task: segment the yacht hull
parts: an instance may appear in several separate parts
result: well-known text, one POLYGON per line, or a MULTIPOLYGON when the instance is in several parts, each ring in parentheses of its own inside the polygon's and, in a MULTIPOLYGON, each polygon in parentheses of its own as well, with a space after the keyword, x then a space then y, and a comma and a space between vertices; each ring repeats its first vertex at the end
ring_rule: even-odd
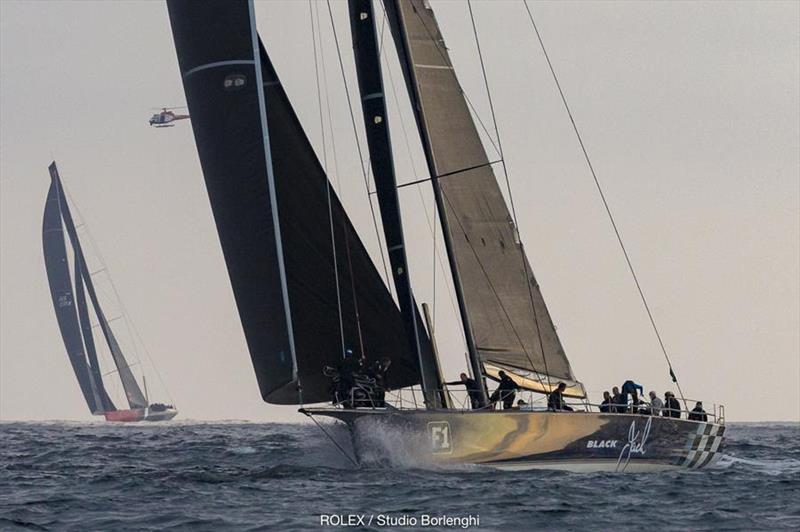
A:
POLYGON ((359 459, 397 453, 414 461, 436 465, 473 464, 505 470, 554 469, 580 472, 613 471, 637 472, 706 467, 716 460, 723 448, 725 426, 720 424, 632 414, 515 411, 388 410, 348 410, 332 408, 304 409, 307 415, 332 417, 346 423, 351 432, 355 451, 359 459))
POLYGON ((127 422, 150 421, 165 421, 174 418, 178 412, 176 409, 170 408, 155 411, 149 408, 141 408, 139 409, 133 409, 109 411, 104 413, 106 421, 113 422, 127 422))

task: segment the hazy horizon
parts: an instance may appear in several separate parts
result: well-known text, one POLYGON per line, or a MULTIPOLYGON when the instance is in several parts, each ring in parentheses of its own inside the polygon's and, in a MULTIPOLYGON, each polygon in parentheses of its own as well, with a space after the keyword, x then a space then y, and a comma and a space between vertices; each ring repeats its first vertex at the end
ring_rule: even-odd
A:
MULTIPOLYGON (((529 2, 687 397, 725 404, 728 421, 799 422, 800 412, 800 2, 679 3, 601 2, 529 2)), ((164 2, 22 2, 0 1, 0 420, 90 420, 90 416, 68 361, 54 315, 42 258, 41 227, 50 161, 55 158, 67 187, 107 264, 120 295, 182 415, 177 420, 305 421, 295 408, 265 404, 260 398, 215 228, 189 121, 164 130, 147 126, 153 108, 186 104, 164 2)), ((630 378, 662 393, 675 389, 521 2, 472 2, 525 247, 573 369, 594 398, 630 378)), ((259 32, 296 111, 321 160, 323 151, 307 2, 256 2, 259 32)), ((443 267, 435 266, 429 226, 433 205, 429 184, 400 189, 411 275, 418 301, 435 302, 437 342, 448 381, 464 369, 463 340, 443 267)), ((383 272, 324 1, 318 3, 333 136, 326 130, 328 170, 347 210, 379 268, 383 272)), ((483 123, 492 124, 466 2, 431 0, 462 84, 483 123)), ((425 177, 426 167, 390 39, 384 39, 398 98, 390 93, 389 116, 400 183, 425 177)), ((351 97, 357 98, 346 3, 332 1, 351 97)), ((359 108, 355 108, 361 144, 365 148, 359 108)))

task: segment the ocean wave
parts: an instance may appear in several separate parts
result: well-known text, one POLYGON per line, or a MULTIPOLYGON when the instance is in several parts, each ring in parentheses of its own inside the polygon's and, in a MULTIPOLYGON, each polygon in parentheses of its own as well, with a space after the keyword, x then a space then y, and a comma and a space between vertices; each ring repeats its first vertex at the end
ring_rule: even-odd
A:
POLYGON ((365 459, 360 467, 353 466, 350 434, 339 424, 323 424, 326 434, 309 424, 193 423, 124 426, 92 423, 1 423, 0 432, 0 530, 234 530, 319 528, 319 514, 382 513, 394 515, 480 515, 482 529, 717 529, 746 530, 799 528, 800 514, 796 502, 800 494, 800 443, 796 425, 729 425, 728 444, 715 465, 705 470, 626 475, 607 473, 581 474, 552 471, 500 472, 475 466, 433 467, 421 454, 396 452, 394 442, 406 435, 388 430, 372 430, 368 447, 361 450, 365 459))

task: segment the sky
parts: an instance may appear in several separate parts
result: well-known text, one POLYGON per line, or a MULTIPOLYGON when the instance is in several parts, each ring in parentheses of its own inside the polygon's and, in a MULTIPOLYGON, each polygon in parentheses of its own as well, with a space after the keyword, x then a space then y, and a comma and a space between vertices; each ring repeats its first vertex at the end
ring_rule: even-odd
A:
MULTIPOLYGON (((686 396, 725 406, 728 421, 800 420, 800 3, 794 2, 529 2, 686 396)), ((147 370, 151 399, 172 399, 186 420, 302 421, 295 408, 269 405, 261 400, 240 325, 188 121, 160 130, 146 125, 153 107, 184 105, 185 101, 164 2, 1 1, 0 6, 0 420, 91 420, 69 365, 51 305, 41 248, 41 221, 49 180, 46 166, 55 158, 80 218, 85 242, 90 235, 141 338, 130 347, 147 370), (169 396, 147 361, 143 344, 154 361, 169 396)), ((523 240, 572 367, 594 397, 629 378, 659 392, 672 388, 666 366, 521 1, 476 1, 472 3, 523 240)), ((379 268, 380 259, 326 3, 263 1, 255 3, 259 31, 298 115, 379 268), (320 93, 315 82, 311 20, 313 10, 320 16, 317 56, 324 68, 320 93), (323 101, 324 148, 318 97, 323 101)), ((436 339, 448 381, 464 369, 464 344, 444 267, 442 241, 431 237, 432 198, 428 185, 402 188, 401 200, 416 298, 435 306, 436 339)), ((460 79, 482 122, 492 122, 466 2, 431 0, 460 79)), ((390 85, 389 116, 400 183, 425 177, 426 165, 389 38, 384 56, 390 85)), ((346 3, 333 0, 332 11, 352 98, 356 88, 346 3)), ((106 271, 96 277, 102 294, 112 293, 106 271)), ((106 312, 119 316, 121 307, 111 302, 106 312)))

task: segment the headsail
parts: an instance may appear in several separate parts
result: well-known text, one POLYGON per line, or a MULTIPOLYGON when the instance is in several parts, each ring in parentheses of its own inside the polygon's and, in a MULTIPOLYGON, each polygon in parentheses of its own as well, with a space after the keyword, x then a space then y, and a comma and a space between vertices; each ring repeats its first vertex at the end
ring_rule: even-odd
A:
POLYGON ((231 282, 262 397, 267 402, 289 404, 321 402, 330 399, 329 383, 322 373, 323 366, 341 361, 343 345, 357 351, 368 361, 388 356, 394 363, 388 377, 390 387, 397 388, 418 383, 420 378, 415 358, 404 335, 400 313, 331 186, 293 110, 256 32, 252 2, 217 0, 201 2, 170 0, 168 4, 171 25, 201 164, 231 282))
POLYGON ((93 335, 91 320, 85 294, 85 289, 83 283, 83 276, 81 273, 85 268, 78 255, 74 253, 75 291, 75 302, 80 322, 82 335, 92 377, 92 382, 97 403, 102 405, 102 412, 117 410, 107 393, 104 386, 96 386, 96 383, 102 383, 102 372, 100 367, 93 335))
POLYGON ((449 251, 454 276, 459 277, 469 331, 486 374, 494 377, 501 369, 514 372, 527 388, 547 392, 559 382, 565 382, 569 396, 585 396, 583 385, 576 381, 520 241, 517 231, 470 113, 431 7, 426 0, 386 0, 386 6, 390 24, 413 104, 434 184, 441 199, 440 210, 443 228, 449 232, 449 251))

